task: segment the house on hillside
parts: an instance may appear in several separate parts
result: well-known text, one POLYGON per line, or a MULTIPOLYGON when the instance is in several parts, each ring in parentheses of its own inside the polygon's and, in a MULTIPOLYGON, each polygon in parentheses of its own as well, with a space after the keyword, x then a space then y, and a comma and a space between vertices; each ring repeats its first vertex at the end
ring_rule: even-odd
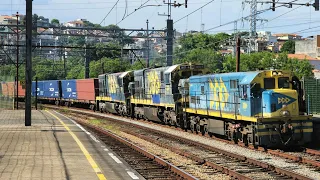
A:
POLYGON ((273 34, 272 36, 276 37, 278 46, 278 48, 281 52, 281 49, 284 43, 290 40, 294 41, 298 41, 302 39, 302 36, 295 34, 281 33, 279 34, 273 34))
POLYGON ((307 39, 296 41, 295 46, 295 52, 298 54, 306 54, 314 58, 320 58, 320 35, 316 35, 318 36, 312 36, 312 38, 311 39, 307 39))

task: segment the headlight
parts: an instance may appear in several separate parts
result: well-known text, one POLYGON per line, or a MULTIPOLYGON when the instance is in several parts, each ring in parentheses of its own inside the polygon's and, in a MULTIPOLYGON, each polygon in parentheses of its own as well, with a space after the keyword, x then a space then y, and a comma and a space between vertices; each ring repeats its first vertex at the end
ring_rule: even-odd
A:
POLYGON ((279 113, 283 116, 290 116, 290 112, 286 110, 282 111, 279 113))

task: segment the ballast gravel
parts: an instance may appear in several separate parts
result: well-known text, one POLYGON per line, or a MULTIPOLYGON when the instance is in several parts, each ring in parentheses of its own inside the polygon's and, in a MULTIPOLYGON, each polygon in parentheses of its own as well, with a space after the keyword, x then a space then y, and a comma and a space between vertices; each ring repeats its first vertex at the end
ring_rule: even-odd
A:
MULTIPOLYGON (((135 120, 131 120, 126 118, 105 114, 98 114, 103 117, 115 119, 127 122, 154 129, 167 133, 174 135, 183 137, 187 139, 195 141, 204 143, 213 147, 226 150, 226 149, 230 152, 245 156, 246 157, 258 160, 269 164, 275 166, 291 171, 292 171, 310 178, 315 179, 320 179, 320 172, 317 172, 317 169, 301 164, 279 157, 274 156, 263 152, 252 150, 235 145, 225 143, 221 141, 215 140, 207 137, 203 137, 193 134, 187 132, 179 131, 161 126, 156 124, 149 124, 139 121, 135 120)), ((92 112, 87 112, 95 115, 97 113, 92 112)), ((80 110, 74 110, 80 112, 80 110)))

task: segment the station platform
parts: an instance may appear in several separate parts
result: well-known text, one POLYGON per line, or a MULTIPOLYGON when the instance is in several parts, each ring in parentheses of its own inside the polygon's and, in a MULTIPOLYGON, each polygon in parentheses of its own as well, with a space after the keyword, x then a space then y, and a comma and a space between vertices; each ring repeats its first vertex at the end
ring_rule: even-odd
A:
POLYGON ((73 121, 66 117, 54 111, 41 110, 41 111, 32 110, 32 126, 28 127, 24 126, 24 110, 2 110, 0 113, 0 180, 11 179, 35 180, 52 179, 78 179, 92 180, 97 179, 101 180, 106 179, 111 180, 126 179, 124 180, 137 179, 144 179, 114 152, 113 152, 102 142, 73 121))

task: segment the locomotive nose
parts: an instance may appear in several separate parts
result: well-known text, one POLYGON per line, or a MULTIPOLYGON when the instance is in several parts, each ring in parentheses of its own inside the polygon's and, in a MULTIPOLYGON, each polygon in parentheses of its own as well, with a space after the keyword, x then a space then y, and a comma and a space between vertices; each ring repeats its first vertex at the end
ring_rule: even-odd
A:
POLYGON ((264 109, 263 107, 263 112, 264 116, 269 117, 279 117, 277 116, 284 117, 288 117, 298 115, 297 93, 295 90, 285 89, 286 90, 280 89, 275 89, 273 90, 267 90, 262 93, 262 98, 264 109))

